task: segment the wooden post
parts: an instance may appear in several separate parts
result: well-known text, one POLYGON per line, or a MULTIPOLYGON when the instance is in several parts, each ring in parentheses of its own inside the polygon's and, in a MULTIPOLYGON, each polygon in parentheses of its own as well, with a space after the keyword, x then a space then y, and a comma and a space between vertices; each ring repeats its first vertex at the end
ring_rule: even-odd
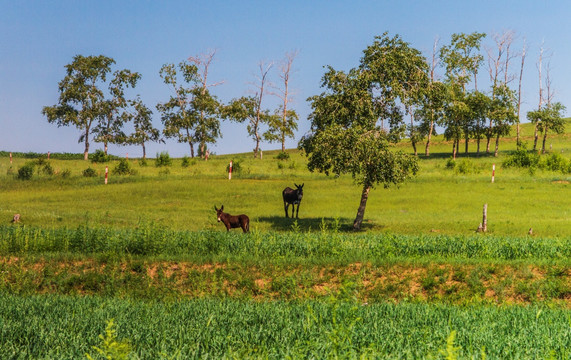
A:
POLYGON ((495 164, 493 164, 493 166, 492 177, 491 182, 494 183, 495 175, 495 164))
POLYGON ((229 168, 229 180, 231 180, 232 172, 232 161, 230 161, 229 168))
POLYGON ((484 204, 483 209, 483 218, 482 225, 483 223, 482 230, 484 232, 488 231, 487 230, 487 204, 484 204))
POLYGON ((106 166, 105 169, 105 184, 108 184, 108 166, 106 166))
POLYGON ((48 150, 47 157, 48 161, 50 158, 50 153, 48 150))
POLYGON ((10 152, 10 164, 12 164, 12 152, 10 152))

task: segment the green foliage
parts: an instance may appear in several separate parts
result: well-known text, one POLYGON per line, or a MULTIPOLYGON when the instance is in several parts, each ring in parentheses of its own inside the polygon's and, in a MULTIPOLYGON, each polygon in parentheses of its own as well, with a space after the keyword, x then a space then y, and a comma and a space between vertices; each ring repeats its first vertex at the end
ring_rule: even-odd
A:
POLYGON ((101 340, 101 344, 99 347, 95 346, 92 348, 98 353, 94 357, 89 354, 86 354, 87 359, 91 360, 100 359, 98 358, 109 360, 125 360, 129 358, 132 351, 129 342, 125 340, 118 341, 116 333, 116 326, 113 319, 110 319, 107 323, 105 331, 105 335, 98 335, 101 340))
POLYGON ((460 161, 456 163, 454 170, 456 174, 461 174, 465 175, 479 172, 479 169, 477 169, 474 162, 468 159, 461 159, 460 161))
POLYGON ((537 153, 527 150, 525 146, 522 146, 516 150, 511 152, 508 156, 503 162, 503 166, 507 167, 530 168, 534 168, 538 166, 540 161, 540 157, 537 153))
POLYGON ((45 175, 51 176, 54 175, 54 170, 50 163, 48 162, 46 162, 41 168, 41 172, 45 175))
POLYGON ((183 155, 182 162, 181 166, 184 168, 186 168, 190 166, 191 165, 191 161, 189 157, 185 155, 184 157, 183 155))
POLYGON ((30 162, 29 162, 24 165, 18 169, 18 171, 17 178, 21 180, 30 180, 32 177, 34 172, 35 164, 30 162))
POLYGON ((148 162, 146 158, 142 158, 138 160, 139 166, 143 167, 147 167, 148 166, 148 162))
POLYGON ((94 169, 90 167, 82 171, 82 175, 85 177, 97 177, 97 171, 94 169))
MULTIPOLYGON (((232 174, 234 174, 238 175, 242 173, 242 169, 241 162, 239 161, 232 161, 232 174)), ((230 165, 229 162, 226 166, 226 173, 228 173, 230 169, 230 165)))
POLYGON ((157 153, 155 161, 155 166, 158 167, 164 167, 171 166, 172 164, 172 160, 168 152, 164 151, 159 154, 160 153, 157 153))
POLYGON ((60 174, 62 178, 69 178, 71 175, 71 170, 69 169, 64 169, 60 174))
POLYGON ((570 165, 570 161, 562 156, 558 153, 552 153, 543 161, 541 163, 541 167, 551 171, 556 171, 565 173, 569 173, 570 165))
POLYGON ((276 159, 281 160, 288 160, 290 159, 290 155, 286 152, 279 152, 275 157, 276 159))
POLYGON ((451 157, 449 158, 448 158, 445 164, 445 168, 453 170, 456 166, 456 160, 451 157))
POLYGON ((90 156, 92 162, 97 163, 105 163, 110 161, 111 160, 109 155, 105 154, 104 150, 98 149, 90 156))
POLYGON ((132 167, 128 160, 124 159, 121 159, 117 165, 113 170, 113 174, 122 175, 134 175, 137 173, 136 172, 132 167))

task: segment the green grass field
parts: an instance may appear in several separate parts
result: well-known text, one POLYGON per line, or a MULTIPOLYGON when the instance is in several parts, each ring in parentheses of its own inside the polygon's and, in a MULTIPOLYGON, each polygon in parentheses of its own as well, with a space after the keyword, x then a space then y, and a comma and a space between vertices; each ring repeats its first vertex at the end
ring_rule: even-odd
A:
MULTIPOLYGON (((429 158, 419 154, 420 174, 399 188, 374 188, 367 204, 363 231, 351 231, 361 191, 349 176, 333 177, 308 172, 304 155, 293 149, 289 160, 277 160, 277 151, 265 151, 262 161, 247 154, 211 156, 210 160, 191 159, 187 167, 177 158, 170 167, 156 167, 152 158, 143 167, 137 159, 128 159, 133 175, 115 175, 118 159, 101 165, 81 160, 44 159, 0 156, 0 358, 98 358, 119 359, 121 351, 133 359, 240 358, 505 358, 569 358, 571 320, 571 171, 552 171, 543 165, 531 170, 501 166, 515 148, 515 138, 501 140, 499 157, 485 155, 485 141, 478 157, 473 142, 468 155, 460 152, 453 169, 449 167, 451 145, 437 136, 429 158), (285 219, 281 190, 294 184, 305 184, 299 220, 285 219), (223 205, 230 214, 249 214, 251 233, 244 235, 237 228, 229 233, 216 220, 214 206, 223 205), (30 161, 36 165, 32 180, 17 179, 18 170, 30 161), (488 204, 488 233, 476 233, 484 204, 488 204), (98 337, 112 318, 116 327, 115 337, 106 342, 98 337), (229 181, 226 169, 230 159, 241 168, 229 181), (82 172, 89 167, 95 169, 96 177, 83 177, 82 172), (22 214, 20 223, 9 223, 15 213, 22 214), (108 185, 104 184, 105 165, 110 169, 108 185), (496 164, 495 183, 491 183, 492 165, 496 164), (48 162, 54 173, 43 170, 48 162)), ((571 162, 571 133, 548 137, 549 153, 541 156, 542 165, 555 154, 571 162)), ((524 124, 521 134, 530 149, 533 141, 529 124, 524 124)), ((397 145, 407 152, 413 151, 409 143, 397 145)))

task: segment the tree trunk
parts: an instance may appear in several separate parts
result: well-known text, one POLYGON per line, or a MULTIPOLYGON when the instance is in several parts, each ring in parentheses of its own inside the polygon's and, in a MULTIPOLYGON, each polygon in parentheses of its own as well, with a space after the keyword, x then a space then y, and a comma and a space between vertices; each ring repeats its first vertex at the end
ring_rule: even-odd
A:
POLYGON ((433 131, 434 123, 431 119, 429 131, 427 138, 427 140, 425 148, 425 156, 429 157, 429 150, 432 133, 433 131))
POLYGON ((414 151, 414 155, 416 156, 418 155, 417 151, 416 142, 414 141, 412 141, 412 146, 414 151))
POLYGON ((143 159, 146 159, 146 149, 145 144, 146 143, 142 142, 143 154, 143 159))
POLYGON ((536 121, 534 128, 534 142, 533 151, 536 151, 538 139, 538 128, 537 123, 536 121))
POLYGON ((256 145, 254 151, 254 158, 256 158, 258 157, 259 149, 260 137, 257 133, 255 134, 256 138, 256 145))
POLYGON ((366 205, 371 187, 370 185, 364 185, 358 210, 356 218, 353 225, 353 230, 357 231, 361 229, 361 225, 363 221, 366 205))
POLYGON ((86 161, 88 160, 89 148, 89 128, 87 128, 85 134, 85 143, 84 156, 84 160, 86 161))
POLYGON ((453 147, 452 152, 453 158, 455 161, 456 157, 456 139, 454 139, 453 142, 453 147))
POLYGON ((544 133, 542 144, 542 154, 545 154, 546 150, 545 151, 546 140, 547 136, 548 128, 545 128, 544 133))
POLYGON ((190 150, 191 154, 191 158, 194 158, 195 157, 193 145, 192 141, 187 142, 189 143, 190 150))
POLYGON ((499 142, 500 134, 498 133, 496 137, 495 147, 495 151, 494 156, 496 157, 498 156, 499 142))
POLYGON ((108 155, 108 142, 106 141, 104 141, 104 151, 105 155, 108 155))
POLYGON ((468 154, 469 142, 469 134, 466 130, 465 135, 465 154, 468 154))

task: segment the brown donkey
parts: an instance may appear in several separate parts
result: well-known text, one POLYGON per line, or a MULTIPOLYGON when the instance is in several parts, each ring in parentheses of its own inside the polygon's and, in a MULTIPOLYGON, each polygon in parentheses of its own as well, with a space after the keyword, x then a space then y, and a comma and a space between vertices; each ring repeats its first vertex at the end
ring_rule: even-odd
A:
POLYGON ((218 222, 222 221, 225 225, 228 232, 232 228, 236 228, 241 227, 244 233, 249 232, 249 217, 243 214, 235 216, 223 212, 224 206, 222 205, 220 209, 214 207, 217 213, 217 218, 218 222))

